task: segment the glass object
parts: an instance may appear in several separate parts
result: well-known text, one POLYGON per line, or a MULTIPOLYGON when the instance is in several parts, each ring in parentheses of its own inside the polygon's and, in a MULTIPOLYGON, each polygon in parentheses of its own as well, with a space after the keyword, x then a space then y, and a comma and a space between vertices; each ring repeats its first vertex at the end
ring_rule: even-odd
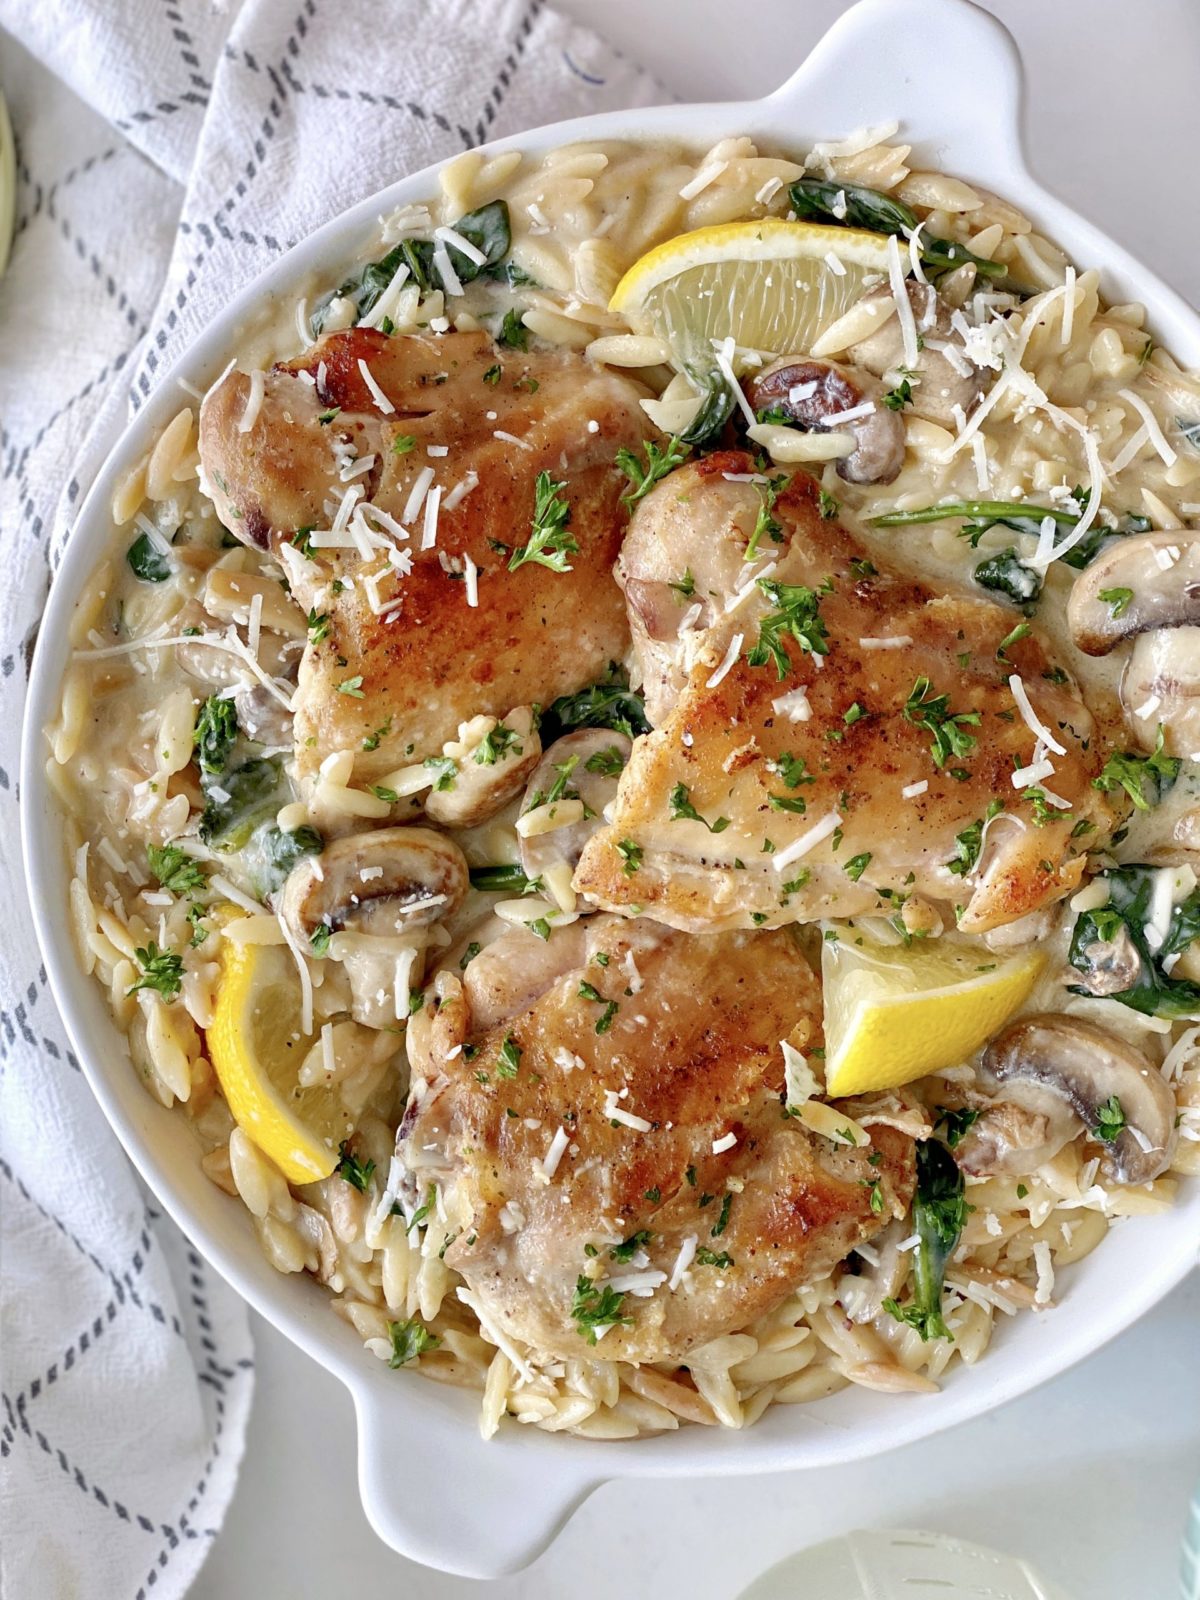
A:
POLYGON ((789 1557, 764 1573, 745 1589, 738 1600, 865 1600, 1074 1600, 1063 1589, 1034 1573, 1025 1561, 971 1543, 938 1534, 899 1530, 860 1530, 789 1557))

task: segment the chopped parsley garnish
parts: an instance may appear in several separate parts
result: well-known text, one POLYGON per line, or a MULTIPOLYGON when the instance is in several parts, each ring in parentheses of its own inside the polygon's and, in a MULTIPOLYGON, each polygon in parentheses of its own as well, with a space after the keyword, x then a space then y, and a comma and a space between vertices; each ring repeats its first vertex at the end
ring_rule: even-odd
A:
POLYGON ((202 919, 206 912, 205 908, 193 903, 188 909, 187 916, 193 930, 189 943, 190 947, 195 948, 203 944, 208 937, 210 931, 204 924, 202 919))
POLYGON ((773 810, 797 814, 805 814, 807 810, 807 802, 801 796, 786 796, 773 793, 769 793, 767 797, 769 805, 773 810))
POLYGON ((548 942, 552 931, 548 920, 544 916, 524 923, 528 930, 544 942, 548 942))
POLYGON ((406 1321, 393 1321, 388 1323, 388 1335, 393 1349, 388 1362, 390 1368, 398 1368, 439 1347, 441 1339, 429 1330, 419 1319, 415 1317, 406 1321))
POLYGON ((619 1003, 611 999, 607 1004, 604 1011, 596 1021, 594 1030, 597 1035, 602 1035, 608 1032, 619 1009, 619 1003))
POLYGON ((848 877, 855 881, 860 880, 872 858, 870 851, 855 856, 845 863, 844 869, 848 877))
POLYGON ((497 1076, 503 1079, 513 1079, 519 1071, 522 1052, 511 1034, 507 1034, 500 1048, 496 1070, 497 1076))
POLYGON ((585 770, 599 775, 608 776, 616 775, 624 769, 625 761, 619 748, 613 744, 595 752, 585 761, 585 770))
POLYGON ((720 1236, 725 1232, 729 1219, 733 1198, 733 1191, 727 1191, 723 1197, 719 1215, 716 1223, 710 1231, 710 1236, 715 1238, 720 1236))
POLYGON ((363 681, 363 674, 357 674, 336 685, 336 692, 340 694, 355 698, 364 698, 364 692, 362 687, 363 681))
POLYGON ((592 983, 585 980, 580 983, 577 993, 578 997, 603 1004, 604 998, 592 983))
POLYGON ((197 719, 193 739, 201 772, 206 775, 217 776, 225 772, 238 732, 236 712, 232 701, 213 695, 204 701, 197 719))
MULTIPOLYGON (((823 520, 832 520, 836 518, 840 509, 840 501, 823 489, 819 489, 818 494, 818 506, 820 515, 823 520)), ((863 566, 870 567, 870 574, 874 574, 875 570, 869 562, 862 562, 863 566)), ((852 567, 856 564, 852 562, 852 567)))
POLYGON ((417 444, 415 436, 407 434, 400 434, 393 438, 390 448, 393 455, 402 455, 412 452, 417 444))
POLYGON ((1115 1094, 1097 1108, 1097 1117, 1094 1132, 1097 1139, 1110 1144, 1114 1143, 1127 1124, 1127 1119, 1120 1101, 1115 1094))
POLYGON ((650 1230, 639 1230, 618 1244, 610 1248, 609 1253, 610 1258, 621 1263, 628 1263, 636 1253, 651 1242, 652 1236, 650 1230))
POLYGON ((884 1200, 882 1190, 882 1181, 878 1176, 873 1179, 863 1179, 859 1180, 861 1186, 869 1191, 869 1203, 872 1214, 881 1215, 884 1209, 884 1200))
POLYGON ((695 579, 689 566, 680 579, 668 583, 668 587, 678 594, 681 600, 691 599, 695 593, 695 579))
POLYGON ((779 775, 787 787, 794 788, 807 784, 816 783, 815 775, 808 773, 806 758, 797 757, 785 752, 768 762, 768 768, 779 775))
POLYGON ((1157 805, 1178 778, 1182 763, 1177 755, 1163 755, 1163 726, 1160 722, 1153 752, 1149 755, 1139 755, 1131 750, 1113 750, 1098 778, 1091 779, 1091 788, 1108 790, 1123 789, 1139 811, 1148 811, 1157 805))
POLYGON ((778 474, 764 483, 755 483, 760 502, 753 531, 744 553, 744 560, 748 563, 758 559, 761 538, 768 537, 774 542, 779 542, 782 536, 782 527, 772 514, 779 494, 790 481, 786 474, 778 474))
POLYGON ((644 498, 658 482, 686 460, 691 449, 676 436, 670 436, 664 449, 653 441, 643 441, 644 465, 628 447, 617 451, 614 464, 629 478, 631 487, 622 497, 622 504, 631 507, 644 498))
POLYGON ((695 1253, 694 1260, 698 1265, 711 1266, 722 1270, 730 1268, 734 1265, 734 1259, 725 1251, 718 1253, 707 1247, 699 1247, 695 1253))
POLYGON ((1133 590, 1127 587, 1114 587, 1098 591, 1098 598, 1109 605, 1112 618, 1116 619, 1122 616, 1127 610, 1133 598, 1133 590))
POLYGON ((585 1335, 590 1346, 597 1344, 597 1330, 619 1325, 630 1325, 633 1319, 620 1313, 624 1295, 607 1286, 600 1287, 583 1274, 577 1278, 570 1313, 580 1333, 585 1335))
POLYGON ((499 364, 495 364, 485 371, 483 375, 483 381, 490 386, 495 386, 499 384, 502 376, 502 369, 499 364))
POLYGON ((411 1233, 414 1229, 425 1222, 435 1206, 436 1200, 436 1187, 431 1183, 427 1188, 424 1201, 414 1212, 405 1229, 406 1233, 411 1233))
POLYGON ((984 824, 1003 810, 1002 801, 994 800, 989 803, 984 817, 976 820, 956 836, 956 856, 944 864, 949 872, 955 876, 964 877, 976 866, 982 848, 984 824))
POLYGON ((473 756, 476 764, 493 765, 510 750, 518 757, 524 752, 518 733, 501 722, 497 722, 488 732, 481 741, 473 756))
POLYGON ((340 413, 341 407, 335 406, 318 415, 318 423, 323 426, 327 426, 333 423, 340 413))
POLYGON ((1028 636, 1032 632, 1031 625, 1028 621, 1023 621, 1015 626, 1005 637, 998 646, 995 653, 995 659, 1008 665, 1009 659, 1007 652, 1008 648, 1028 636))
POLYGON ((893 411, 899 411, 912 402, 911 381, 905 377, 898 385, 884 394, 882 398, 884 406, 893 411))
POLYGON ((1164 728, 1159 724, 1155 751, 1146 757, 1132 752, 1113 752, 1098 777, 1093 780, 1093 787, 1103 791, 1123 789, 1138 810, 1148 811, 1158 804, 1177 780, 1181 767, 1181 759, 1164 754, 1164 728))
POLYGON ((720 834, 730 825, 730 818, 720 816, 710 825, 690 803, 688 787, 681 782, 674 786, 669 795, 670 820, 691 820, 701 823, 711 834, 720 834))
POLYGON ((978 726, 982 718, 977 711, 955 713, 949 709, 949 695, 932 695, 930 679, 923 675, 917 678, 903 709, 904 718, 915 726, 925 729, 931 735, 931 754, 936 766, 941 769, 950 756, 965 757, 976 747, 976 737, 964 731, 965 726, 978 726))
POLYGON ((319 923, 310 936, 310 945, 312 953, 316 956, 323 957, 327 955, 332 934, 332 929, 329 924, 319 923))
POLYGON ((616 848, 624 864, 623 869, 625 876, 633 876, 641 867, 644 853, 642 848, 631 839, 626 838, 618 842, 616 848))
POLYGON ((436 792, 446 792, 454 789, 458 773, 457 763, 450 757, 432 757, 426 757, 423 763, 425 768, 437 771, 438 775, 432 786, 436 792))
POLYGON ((746 660, 752 666, 761 666, 773 661, 780 681, 786 677, 792 665, 782 640, 789 636, 811 654, 826 655, 829 649, 825 627, 819 615, 819 597, 815 591, 805 586, 783 584, 773 579, 756 579, 758 588, 777 609, 762 617, 758 642, 747 652, 746 660))
POLYGON ((163 888, 174 894, 184 895, 203 890, 207 883, 207 874, 202 865, 177 845, 169 844, 160 848, 153 845, 147 845, 147 856, 150 870, 163 888))
POLYGON ((183 962, 177 953, 160 949, 153 940, 145 946, 135 948, 135 957, 141 969, 141 975, 126 992, 128 996, 139 990, 146 989, 156 991, 167 1002, 173 1001, 179 994, 182 984, 183 962))
POLYGON ((400 797, 396 790, 381 784, 370 785, 370 792, 383 802, 389 805, 397 804, 400 797))
POLYGON ((460 971, 464 971, 471 961, 481 952, 482 946, 478 941, 472 941, 468 945, 458 963, 460 971))
POLYGON ((307 627, 309 642, 315 645, 320 643, 329 635, 331 620, 328 614, 323 612, 318 613, 315 608, 310 608, 307 617, 307 627))
POLYGON ((578 552, 578 545, 567 529, 571 513, 569 502, 560 493, 566 486, 565 481, 555 481, 547 471, 538 474, 535 484, 535 506, 530 538, 524 546, 514 550, 508 564, 509 571, 516 570, 527 561, 534 561, 558 573, 572 570, 567 560, 567 554, 578 552))
POLYGON ((528 332, 515 308, 511 308, 505 313, 496 341, 503 346, 524 351, 528 350, 528 332))
POLYGON ((346 1140, 339 1145, 339 1159, 336 1170, 341 1177, 359 1192, 366 1193, 376 1166, 374 1161, 369 1159, 363 1162, 352 1153, 346 1140))

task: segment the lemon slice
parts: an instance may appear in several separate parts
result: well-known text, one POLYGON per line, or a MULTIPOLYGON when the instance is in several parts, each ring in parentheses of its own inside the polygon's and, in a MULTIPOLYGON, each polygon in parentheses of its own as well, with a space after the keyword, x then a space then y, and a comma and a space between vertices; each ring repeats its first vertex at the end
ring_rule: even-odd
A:
POLYGON ((940 1069, 963 1063, 994 1034, 1030 994, 1044 960, 1037 951, 999 960, 985 952, 936 943, 922 948, 883 947, 867 950, 843 940, 823 945, 827 1094, 838 1097, 897 1087, 940 1069))
POLYGON ((245 944, 226 939, 223 943, 222 973, 213 1020, 207 1032, 209 1055, 235 1121, 262 1151, 272 1159, 289 1180, 302 1185, 330 1175, 337 1163, 339 1144, 349 1136, 353 1125, 335 1088, 320 1085, 301 1089, 298 1082, 299 1068, 314 1041, 300 1032, 301 990, 294 959, 286 947, 245 944))
POLYGON ((888 267, 887 237, 862 230, 773 218, 708 226, 673 238, 647 252, 623 275, 608 309, 625 317, 636 330, 664 339, 681 367, 712 370, 713 342, 732 336, 737 344, 775 355, 809 351, 820 335, 861 298, 870 280, 886 275, 888 267))

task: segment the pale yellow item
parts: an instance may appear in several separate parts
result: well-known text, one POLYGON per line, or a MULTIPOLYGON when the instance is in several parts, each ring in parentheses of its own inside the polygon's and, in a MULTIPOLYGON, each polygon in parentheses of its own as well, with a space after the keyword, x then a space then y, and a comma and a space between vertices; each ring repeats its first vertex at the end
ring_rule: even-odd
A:
POLYGON ((938 942, 927 945, 863 948, 851 943, 853 929, 840 929, 837 942, 823 945, 826 1053, 826 1092, 834 1098, 897 1087, 938 1070, 966 1063, 1027 999, 1042 967, 1042 955, 1032 951, 1004 959, 938 942))
POLYGON ((352 1123, 335 1088, 322 1085, 302 1089, 298 1085, 299 1068, 314 1041, 300 1032, 301 988, 293 954, 286 946, 242 943, 226 938, 222 948, 222 975, 213 1021, 206 1035, 211 1059, 232 1114, 239 1126, 293 1183, 305 1184, 330 1175, 339 1160, 339 1146, 352 1131, 352 1123))
POLYGON ((638 332, 650 333, 667 343, 679 365, 705 377, 713 367, 713 342, 730 337, 741 347, 778 355, 809 352, 819 336, 859 300, 871 281, 886 279, 888 266, 887 237, 861 230, 772 218, 705 227, 673 238, 647 252, 623 275, 610 302, 610 310, 625 317, 638 332))

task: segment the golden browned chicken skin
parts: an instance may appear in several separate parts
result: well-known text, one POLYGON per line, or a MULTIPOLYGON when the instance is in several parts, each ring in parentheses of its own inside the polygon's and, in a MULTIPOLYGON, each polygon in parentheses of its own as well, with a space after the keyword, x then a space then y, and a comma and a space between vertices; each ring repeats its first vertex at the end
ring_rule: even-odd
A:
POLYGON ((890 1128, 871 1128, 871 1149, 819 1137, 784 1112, 782 1040, 804 1051, 820 1038, 820 986, 790 933, 681 935, 651 921, 599 916, 555 932, 547 946, 517 927, 460 970, 452 957, 428 990, 425 1008, 409 1028, 415 1085, 397 1145, 418 1196, 436 1181, 445 1215, 457 1232, 444 1260, 462 1275, 484 1324, 546 1356, 583 1357, 598 1337, 604 1359, 673 1362, 718 1335, 754 1322, 802 1283, 819 1280, 854 1248, 907 1211, 913 1184, 913 1141, 890 1128), (541 993, 531 1000, 532 975, 541 966, 541 993))
POLYGON ((359 751, 356 775, 367 780, 439 752, 465 720, 547 701, 595 680, 629 648, 624 605, 611 573, 628 520, 619 502, 626 480, 612 465, 617 450, 655 433, 637 403, 645 391, 631 379, 596 368, 574 352, 526 352, 496 347, 484 332, 395 336, 359 327, 327 336, 302 357, 265 373, 261 403, 254 407, 251 375, 232 371, 208 396, 201 411, 201 464, 222 521, 245 542, 280 554, 300 605, 328 621, 304 653, 294 711, 298 769, 309 774, 334 749, 359 751), (569 504, 570 571, 556 572, 531 560, 510 571, 510 552, 528 543, 539 473, 549 473, 569 504), (343 534, 341 548, 323 542, 348 492, 357 502, 348 521, 367 533, 365 550, 343 534), (421 475, 432 478, 443 502, 430 533, 425 502, 414 511, 410 502, 421 475), (366 374, 392 409, 382 410, 366 374))
POLYGON ((895 911, 912 895, 941 905, 946 924, 977 933, 1008 923, 1066 894, 1081 880, 1083 855, 1113 824, 1108 804, 1092 784, 1107 756, 1093 718, 1036 627, 1009 641, 1021 614, 983 599, 933 593, 920 582, 889 572, 839 523, 822 515, 815 481, 799 472, 780 490, 770 513, 778 542, 760 534, 758 559, 749 567, 744 558, 767 494, 749 456, 725 451, 677 470, 642 503, 622 551, 617 575, 626 592, 654 732, 636 744, 606 827, 591 839, 578 866, 574 886, 594 904, 635 915, 640 910, 682 929, 758 926, 895 911), (769 581, 810 589, 829 653, 818 655, 780 631, 782 677, 774 660, 750 664, 764 616, 781 609, 752 579, 769 572, 769 581), (1009 677, 1018 675, 1036 714, 1064 753, 1052 753, 1052 775, 1018 790, 1011 775, 1034 761, 1036 740, 1015 699, 1009 677), (995 801, 1006 815, 989 824, 975 861, 965 861, 958 836, 985 823, 995 801), (934 759, 938 728, 948 721, 959 748, 934 759), (687 571, 695 593, 680 601, 677 581, 687 571))

